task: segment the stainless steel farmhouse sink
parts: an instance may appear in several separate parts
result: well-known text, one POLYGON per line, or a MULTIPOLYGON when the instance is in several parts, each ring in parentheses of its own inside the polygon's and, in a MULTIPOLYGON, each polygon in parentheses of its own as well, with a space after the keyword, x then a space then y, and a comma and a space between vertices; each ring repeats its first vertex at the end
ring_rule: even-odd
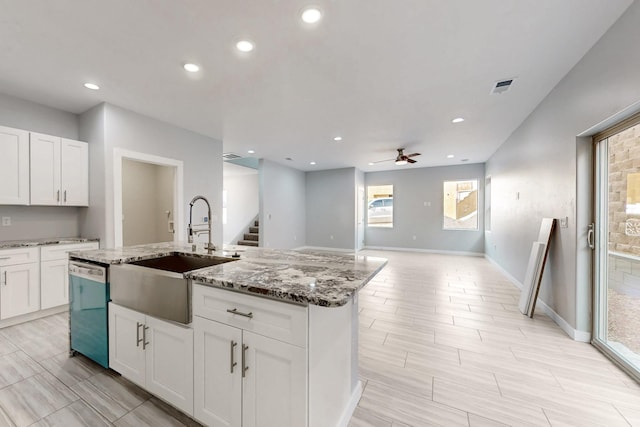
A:
POLYGON ((203 268, 217 265, 236 260, 231 258, 210 256, 206 257, 198 257, 182 254, 175 254, 166 256, 110 266, 110 297, 114 303, 160 318, 187 324, 191 322, 191 281, 184 278, 184 273, 203 268))

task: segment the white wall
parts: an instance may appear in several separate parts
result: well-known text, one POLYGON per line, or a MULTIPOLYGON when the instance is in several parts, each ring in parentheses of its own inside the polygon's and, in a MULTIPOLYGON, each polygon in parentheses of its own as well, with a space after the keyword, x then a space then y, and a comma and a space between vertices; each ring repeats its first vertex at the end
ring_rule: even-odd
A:
POLYGON ((173 210, 173 168, 166 166, 157 165, 123 158, 122 165, 122 176, 123 246, 142 244, 164 242, 173 240, 173 235, 168 232, 168 218, 164 212, 173 210))
POLYGON ((365 174, 363 171, 356 169, 355 175, 356 195, 355 206, 356 218, 356 227, 355 246, 356 250, 360 250, 363 249, 365 244, 366 210, 365 206, 366 202, 366 197, 365 174))
POLYGON ((261 158, 259 170, 260 204, 260 246, 272 248, 288 249, 305 246, 306 238, 306 226, 305 173, 261 158))
MULTIPOLYGON (((249 225, 253 225, 253 221, 259 210, 259 184, 258 173, 254 169, 254 172, 249 174, 241 175, 223 176, 223 187, 227 192, 227 222, 223 227, 223 239, 224 243, 233 244, 237 244, 238 236, 246 232, 249 225)), ((235 166, 239 168, 242 166, 235 166)))
POLYGON ((355 250, 356 230, 355 218, 356 214, 354 202, 356 198, 355 168, 345 168, 341 169, 306 172, 306 246, 346 249, 355 250))
MULTIPOLYGON (((101 211, 99 215, 93 216, 81 224, 82 233, 100 233, 104 247, 112 247, 114 243, 114 180, 113 174, 114 148, 118 148, 182 161, 184 165, 184 198, 183 205, 185 213, 183 226, 185 230, 188 220, 188 202, 197 194, 205 196, 211 204, 212 214, 213 243, 219 247, 222 243, 221 207, 222 203, 222 142, 109 104, 103 104, 82 115, 80 121, 81 134, 86 136, 88 142, 104 146, 102 160, 99 156, 91 157, 90 172, 91 191, 95 191, 95 196, 100 198, 93 210, 101 211)), ((206 215, 206 205, 198 201, 194 208, 194 222, 206 215)), ((178 237, 186 241, 187 235, 178 237)))
POLYGON ((483 200, 484 164, 467 164, 458 166, 418 168, 414 167, 388 171, 365 173, 365 186, 393 184, 393 228, 367 227, 365 233, 366 247, 404 248, 424 250, 481 253, 484 249, 484 226, 483 219, 484 205, 483 200), (479 179, 478 230, 443 230, 443 181, 448 180, 470 180, 479 179))
MULTIPOLYGON (((85 208, 67 207, 17 206, 0 205, 0 216, 11 218, 12 226, 0 226, 0 241, 12 240, 78 236, 80 232, 79 225, 79 216, 85 208)), ((11 127, 78 140, 78 119, 77 115, 59 110, 4 94, 0 94, 0 125, 11 127)))
POLYGON ((585 332, 591 329, 587 294, 590 294, 589 265, 583 261, 589 258, 584 237, 586 232, 585 213, 589 211, 589 198, 585 192, 590 177, 576 174, 578 163, 577 150, 580 154, 580 164, 584 165, 589 142, 578 135, 640 99, 640 57, 637 53, 637 43, 640 38, 640 2, 634 2, 618 21, 568 74, 487 162, 486 171, 492 178, 492 231, 486 235, 486 253, 509 273, 522 283, 524 277, 531 244, 538 231, 542 217, 569 217, 569 228, 556 230, 552 238, 551 251, 540 294, 543 301, 574 329, 585 332), (583 218, 578 229, 577 218, 583 218))

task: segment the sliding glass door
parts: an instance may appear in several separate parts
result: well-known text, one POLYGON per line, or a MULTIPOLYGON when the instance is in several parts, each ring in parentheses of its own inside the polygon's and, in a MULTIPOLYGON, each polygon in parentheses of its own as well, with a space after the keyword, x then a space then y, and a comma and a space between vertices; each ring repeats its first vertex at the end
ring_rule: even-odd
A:
POLYGON ((595 200, 595 239, 591 240, 595 247, 594 326, 593 344, 601 350, 635 378, 640 380, 640 117, 636 117, 595 138, 596 179, 595 200))

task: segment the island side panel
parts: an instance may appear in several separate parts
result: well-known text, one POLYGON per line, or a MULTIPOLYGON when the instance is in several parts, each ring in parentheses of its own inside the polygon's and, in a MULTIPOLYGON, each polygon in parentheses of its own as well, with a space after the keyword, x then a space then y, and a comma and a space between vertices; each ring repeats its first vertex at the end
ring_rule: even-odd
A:
POLYGON ((340 307, 322 307, 309 304, 309 427, 342 426, 346 427, 362 393, 362 386, 358 380, 357 365, 357 351, 353 352, 354 326, 357 330, 357 302, 352 298, 347 304, 340 307))

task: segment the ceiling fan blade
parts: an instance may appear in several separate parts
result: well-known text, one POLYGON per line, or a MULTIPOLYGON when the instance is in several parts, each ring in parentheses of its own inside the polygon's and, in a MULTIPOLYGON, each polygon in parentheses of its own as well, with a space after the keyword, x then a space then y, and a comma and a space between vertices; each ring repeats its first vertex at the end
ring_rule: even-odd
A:
POLYGON ((378 161, 370 162, 374 164, 381 163, 391 161, 397 160, 394 158, 391 159, 387 159, 378 161))
POLYGON ((406 159, 408 163, 415 163, 418 161, 408 158, 406 159))
POLYGON ((414 153, 406 155, 406 157, 413 157, 421 155, 420 153, 414 153))

